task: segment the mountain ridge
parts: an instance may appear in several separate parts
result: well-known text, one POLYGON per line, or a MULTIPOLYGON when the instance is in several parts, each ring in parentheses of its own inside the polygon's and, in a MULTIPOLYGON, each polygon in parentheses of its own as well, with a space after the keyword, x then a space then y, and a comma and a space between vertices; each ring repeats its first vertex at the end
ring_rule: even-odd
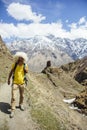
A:
POLYGON ((14 53, 17 51, 23 51, 27 53, 29 58, 28 64, 29 64, 31 70, 39 72, 44 68, 47 61, 50 60, 52 61, 52 65, 55 66, 62 66, 60 65, 65 64, 73 61, 77 59, 80 59, 87 55, 87 39, 79 38, 80 39, 71 40, 69 39, 56 37, 52 35, 47 35, 49 36, 36 36, 28 39, 18 40, 13 41, 9 46, 11 52, 14 53))
POLYGON ((11 50, 18 49, 20 49, 20 44, 22 48, 23 47, 25 46, 21 44, 25 44, 26 46, 24 47, 28 47, 30 43, 30 48, 32 43, 33 48, 32 48, 34 51, 35 46, 39 46, 39 49, 43 49, 45 47, 50 48, 54 50, 55 50, 56 47, 58 47, 58 49, 62 51, 67 52, 67 54, 71 56, 74 60, 76 59, 83 58, 86 54, 83 53, 87 53, 87 39, 80 38, 73 40, 71 40, 67 38, 62 38, 56 37, 52 35, 47 35, 49 36, 37 36, 30 38, 26 40, 27 39, 21 40, 13 41, 10 46, 11 50), (76 57, 73 56, 76 54, 76 57), (16 44, 19 43, 19 45, 16 44), (13 47, 17 46, 16 47, 16 48, 13 47), (72 53, 74 54, 69 54, 72 53), (82 57, 81 55, 82 53, 82 57))

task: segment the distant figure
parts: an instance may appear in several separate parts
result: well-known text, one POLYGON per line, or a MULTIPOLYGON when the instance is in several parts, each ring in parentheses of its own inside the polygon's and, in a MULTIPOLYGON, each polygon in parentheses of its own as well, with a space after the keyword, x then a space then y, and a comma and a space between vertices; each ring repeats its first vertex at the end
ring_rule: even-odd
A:
POLYGON ((47 65, 46 68, 51 66, 51 61, 49 61, 51 60, 47 61, 47 65))
POLYGON ((45 72, 48 67, 51 67, 51 61, 49 61, 51 60, 47 61, 46 67, 42 70, 42 73, 46 73, 45 72))
POLYGON ((25 74, 28 73, 28 66, 25 62, 28 60, 27 55, 23 52, 17 52, 14 57, 16 61, 17 62, 13 63, 12 68, 9 74, 8 81, 8 85, 10 85, 10 80, 12 76, 13 80, 12 85, 12 90, 11 105, 11 112, 10 116, 11 118, 14 117, 14 112, 16 105, 15 107, 16 103, 17 89, 19 89, 20 96, 19 103, 19 107, 23 112, 24 110, 23 103, 24 95, 25 81, 26 83, 25 78, 25 74))

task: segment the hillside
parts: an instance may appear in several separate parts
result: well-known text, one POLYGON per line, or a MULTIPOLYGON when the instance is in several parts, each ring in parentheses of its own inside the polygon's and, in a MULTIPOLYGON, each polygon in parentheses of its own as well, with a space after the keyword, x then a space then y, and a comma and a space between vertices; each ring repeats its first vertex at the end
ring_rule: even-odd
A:
POLYGON ((11 65, 12 59, 13 59, 11 53, 10 52, 3 41, 0 35, 0 82, 5 82, 9 71, 9 69, 11 65))
POLYGON ((42 128, 45 130, 66 130, 86 130, 87 128, 86 124, 87 120, 87 118, 81 114, 76 111, 70 109, 68 105, 63 102, 63 99, 70 99, 75 97, 85 88, 82 86, 73 79, 62 70, 54 67, 49 67, 51 68, 47 68, 44 73, 38 73, 40 74, 34 73, 30 73, 29 77, 30 81, 30 87, 28 88, 30 93, 30 103, 32 107, 31 112, 32 115, 34 119, 38 120, 36 121, 40 124, 41 130, 42 128), (83 123, 80 123, 81 122, 83 123))
POLYGON ((87 128, 87 124, 86 126, 87 120, 86 116, 84 116, 76 111, 73 110, 69 108, 69 105, 65 104, 63 101, 63 99, 68 99, 73 98, 85 87, 83 87, 75 81, 62 70, 57 68, 51 67, 49 68, 47 68, 46 73, 38 73, 30 72, 29 70, 29 80, 28 85, 25 90, 25 100, 24 104, 26 108, 25 112, 22 112, 18 109, 16 109, 15 113, 15 117, 12 119, 9 118, 10 110, 9 106, 10 100, 10 92, 11 87, 7 86, 6 84, 1 87, 0 92, 0 100, 1 98, 0 107, 0 119, 2 119, 2 121, 0 123, 0 130, 6 129, 4 130, 10 130, 14 129, 15 130, 21 128, 21 130, 28 130, 26 129, 35 130, 80 130, 86 130, 87 128), (81 121, 82 123, 82 124, 80 123, 81 121), (22 118, 22 122, 21 120, 22 118))
POLYGON ((86 56, 80 60, 78 60, 74 62, 68 63, 70 64, 63 65, 59 68, 61 68, 68 74, 77 81, 81 84, 85 86, 87 86, 87 56, 86 56))
POLYGON ((73 102, 74 106, 79 108, 81 111, 79 112, 84 113, 87 115, 87 57, 82 58, 84 59, 78 60, 75 62, 71 63, 61 66, 61 67, 65 73, 69 75, 74 79, 80 84, 84 86, 83 92, 82 90, 76 97, 75 101, 73 102))

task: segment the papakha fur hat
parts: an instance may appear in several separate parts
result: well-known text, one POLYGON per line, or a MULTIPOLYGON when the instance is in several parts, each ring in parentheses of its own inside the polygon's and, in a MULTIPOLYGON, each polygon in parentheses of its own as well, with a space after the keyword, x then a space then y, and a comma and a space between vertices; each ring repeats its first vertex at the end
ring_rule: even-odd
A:
POLYGON ((19 57, 21 57, 25 60, 23 61, 26 62, 28 61, 28 57, 26 53, 24 52, 16 52, 15 56, 14 54, 14 59, 17 61, 19 57))

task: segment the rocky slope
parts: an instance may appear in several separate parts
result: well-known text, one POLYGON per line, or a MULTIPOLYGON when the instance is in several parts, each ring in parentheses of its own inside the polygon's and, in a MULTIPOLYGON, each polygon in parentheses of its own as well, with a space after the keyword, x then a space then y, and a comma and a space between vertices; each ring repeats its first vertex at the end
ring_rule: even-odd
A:
POLYGON ((71 110, 68 105, 63 102, 63 99, 70 99, 75 97, 85 88, 77 82, 71 77, 62 70, 63 69, 53 67, 49 67, 42 71, 44 73, 30 73, 29 77, 30 81, 30 86, 28 89, 30 93, 29 98, 30 96, 30 103, 33 109, 31 111, 32 117, 40 124, 40 128, 46 130, 82 130, 86 130, 87 128, 86 124, 87 120, 86 116, 82 117, 84 116, 78 112, 74 110, 71 110))
POLYGON ((64 66, 61 66, 61 67, 64 71, 78 82, 86 88, 82 89, 84 90, 82 91, 78 94, 77 95, 75 101, 73 102, 74 106, 78 107, 79 108, 81 113, 85 113, 87 116, 87 57, 82 58, 84 59, 78 60, 75 62, 68 64, 64 66))
POLYGON ((59 68, 61 68, 68 74, 71 76, 73 77, 71 78, 73 78, 81 84, 85 86, 87 86, 87 56, 81 59, 82 60, 77 60, 77 61, 69 63, 70 64, 63 65, 59 68))
POLYGON ((10 91, 11 87, 6 84, 3 85, 0 90, 0 101, 1 99, 0 106, 0 120, 1 118, 0 126, 0 130, 6 129, 10 130, 14 129, 15 130, 21 128, 21 130, 29 130, 27 129, 34 130, 86 130, 87 128, 87 118, 81 114, 76 111, 70 109, 68 105, 63 102, 63 99, 68 98, 72 98, 74 97, 83 89, 81 85, 76 82, 61 69, 52 67, 46 69, 46 73, 39 73, 29 72, 29 80, 27 88, 26 86, 25 96, 26 96, 24 104, 26 108, 27 109, 23 112, 18 109, 15 110, 15 115, 13 119, 11 119, 9 118, 10 110, 9 106, 11 96, 10 98, 10 91))
POLYGON ((9 69, 11 65, 12 60, 12 56, 10 52, 3 41, 0 35, 0 82, 2 82, 6 81, 7 76, 9 71, 9 69))

